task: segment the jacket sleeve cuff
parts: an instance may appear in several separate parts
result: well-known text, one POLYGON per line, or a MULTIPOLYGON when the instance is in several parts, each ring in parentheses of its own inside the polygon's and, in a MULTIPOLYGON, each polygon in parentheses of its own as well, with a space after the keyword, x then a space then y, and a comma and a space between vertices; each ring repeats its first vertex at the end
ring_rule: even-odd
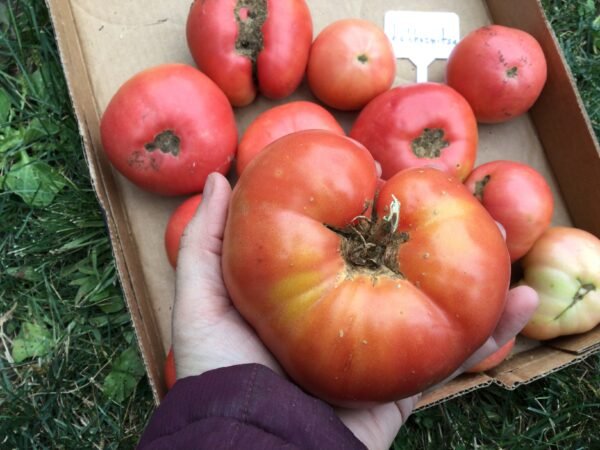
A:
POLYGON ((153 415, 139 443, 139 449, 189 448, 200 449, 257 449, 264 450, 274 448, 327 449, 362 449, 366 448, 341 421, 328 404, 309 395, 265 366, 257 364, 246 364, 212 370, 201 375, 179 380, 165 398, 153 415))

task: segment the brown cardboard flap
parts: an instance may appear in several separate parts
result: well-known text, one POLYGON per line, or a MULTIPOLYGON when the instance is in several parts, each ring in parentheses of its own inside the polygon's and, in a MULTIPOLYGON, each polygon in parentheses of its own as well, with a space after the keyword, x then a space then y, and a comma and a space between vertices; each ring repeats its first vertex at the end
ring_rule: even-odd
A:
POLYGON ((485 374, 480 373, 478 374, 464 374, 454 379, 443 385, 425 393, 417 404, 415 410, 419 410, 431 407, 453 398, 455 398, 465 394, 490 385, 494 380, 485 374))
POLYGON ((555 339, 546 343, 548 346, 565 351, 573 353, 577 355, 582 355, 586 353, 597 351, 600 347, 600 325, 586 333, 571 336, 567 336, 555 339))
POLYGON ((131 315, 134 328, 142 354, 145 366, 156 401, 164 395, 162 366, 156 362, 165 358, 153 311, 144 294, 146 286, 135 242, 132 238, 125 205, 115 184, 112 169, 104 153, 96 146, 99 141, 99 114, 79 36, 70 2, 66 0, 47 0, 47 4, 53 24, 62 63, 84 146, 84 153, 89 167, 93 187, 104 214, 112 245, 116 266, 128 309, 131 315))
POLYGON ((494 382, 507 389, 512 390, 523 384, 529 383, 569 365, 577 361, 581 358, 571 353, 543 346, 535 349, 521 353, 515 355, 500 366, 490 371, 489 375, 493 377, 494 382))
POLYGON ((568 199, 567 208, 575 225, 600 237, 600 201, 590 201, 590 196, 597 196, 600 192, 600 147, 594 133, 569 68, 561 51, 555 35, 545 17, 539 0, 532 1, 506 0, 487 0, 488 7, 495 22, 522 29, 533 35, 540 43, 546 56, 549 74, 546 85, 539 99, 529 113, 536 127, 538 136, 542 144, 563 196, 568 199))

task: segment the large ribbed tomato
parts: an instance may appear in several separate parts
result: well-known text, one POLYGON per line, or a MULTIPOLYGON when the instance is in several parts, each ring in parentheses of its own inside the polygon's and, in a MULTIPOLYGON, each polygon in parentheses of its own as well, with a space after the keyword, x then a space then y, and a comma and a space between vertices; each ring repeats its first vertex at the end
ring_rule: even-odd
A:
POLYGON ((410 169, 397 174, 383 186, 374 207, 375 217, 368 214, 375 195, 377 176, 374 160, 363 146, 348 138, 325 131, 309 130, 288 135, 269 145, 243 173, 233 191, 223 243, 223 276, 233 302, 293 379, 310 392, 335 404, 392 400, 415 394, 447 377, 488 338, 497 323, 504 306, 509 281, 510 261, 501 233, 488 213, 460 182, 437 169, 410 169))
POLYGON ((224 91, 233 106, 245 106, 253 101, 258 90, 269 98, 278 99, 290 95, 298 86, 303 78, 312 41, 312 19, 305 0, 194 0, 187 21, 187 40, 190 51, 198 67, 212 79, 224 91))

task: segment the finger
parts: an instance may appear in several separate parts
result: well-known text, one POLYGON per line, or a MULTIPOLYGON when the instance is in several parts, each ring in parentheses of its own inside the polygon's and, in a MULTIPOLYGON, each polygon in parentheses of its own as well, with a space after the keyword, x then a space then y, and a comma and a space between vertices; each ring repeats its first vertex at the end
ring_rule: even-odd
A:
POLYGON ((506 241, 506 230, 505 228, 500 222, 496 221, 495 222, 500 231, 502 235, 504 240, 506 241))
POLYGON ((527 286, 519 286, 509 291, 505 308, 496 328, 492 334, 482 346, 461 365, 458 369, 445 379, 436 385, 426 390, 427 393, 455 378, 471 367, 480 362, 487 357, 499 350, 501 346, 521 331, 530 319, 538 305, 539 301, 537 293, 531 288, 527 286))
POLYGON ((378 177, 381 178, 382 173, 382 169, 381 164, 377 161, 375 161, 376 171, 378 177))
POLYGON ((539 300, 536 292, 531 288, 527 286, 519 286, 510 290, 508 294, 506 306, 498 324, 492 335, 462 366, 465 369, 471 367, 495 352, 507 342, 519 333, 525 326, 537 308, 539 300))
POLYGON ((509 291, 506 305, 501 318, 492 336, 499 346, 503 345, 522 330, 530 319, 538 306, 539 300, 538 296, 535 290, 528 286, 518 286, 509 291))
POLYGON ((375 450, 379 449, 384 450, 389 449, 400 428, 406 421, 412 412, 421 397, 421 393, 417 395, 393 402, 377 405, 368 409, 337 409, 336 413, 342 421, 367 448, 375 450))

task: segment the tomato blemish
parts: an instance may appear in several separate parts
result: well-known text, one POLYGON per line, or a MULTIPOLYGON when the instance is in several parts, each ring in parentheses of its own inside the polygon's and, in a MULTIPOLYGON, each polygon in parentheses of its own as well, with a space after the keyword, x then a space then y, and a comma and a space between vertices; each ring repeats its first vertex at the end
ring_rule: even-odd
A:
POLYGON ((474 195, 481 203, 483 200, 483 192, 486 186, 492 177, 488 174, 489 175, 486 175, 475 183, 474 195))
POLYGON ((263 50, 264 44, 264 40, 262 28, 267 18, 267 0, 238 0, 235 6, 234 14, 238 27, 238 33, 235 44, 235 48, 237 53, 250 59, 252 63, 252 70, 253 76, 256 80, 256 61, 259 53, 263 50))
POLYGON ((144 148, 149 152, 153 152, 159 150, 166 154, 168 153, 174 156, 178 156, 180 149, 180 138, 171 130, 165 130, 155 136, 153 141, 144 145, 144 148))
POLYGON ((412 141, 411 146, 414 154, 419 158, 437 158, 441 156, 441 151, 450 145, 448 141, 444 139, 445 131, 440 128, 424 128, 423 133, 412 141))

